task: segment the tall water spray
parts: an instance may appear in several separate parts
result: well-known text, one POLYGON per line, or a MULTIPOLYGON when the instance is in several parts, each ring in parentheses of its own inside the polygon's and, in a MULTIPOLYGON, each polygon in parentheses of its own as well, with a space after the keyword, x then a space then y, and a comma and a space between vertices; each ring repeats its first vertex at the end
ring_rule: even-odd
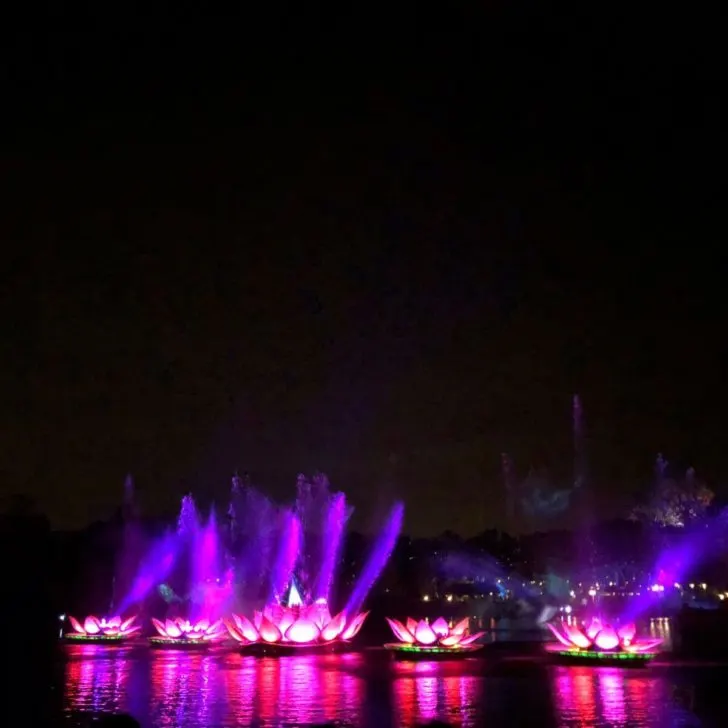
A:
POLYGON ((348 516, 346 500, 343 493, 336 493, 329 500, 325 521, 326 526, 320 535, 322 558, 316 585, 315 596, 317 600, 324 599, 328 601, 333 584, 334 575, 338 560, 344 529, 348 516))
POLYGON ((229 513, 231 534, 230 539, 234 553, 237 585, 243 601, 256 601, 269 597, 269 583, 276 553, 281 520, 281 510, 268 498, 252 486, 247 478, 243 479, 236 475, 232 482, 229 513))
POLYGON ((143 601, 150 592, 159 584, 165 581, 171 573, 175 563, 179 548, 179 540, 176 534, 168 533, 155 543, 147 554, 142 560, 129 592, 122 601, 117 611, 123 614, 131 607, 143 601))
POLYGON ((380 575, 390 556, 395 546, 402 527, 404 514, 404 507, 402 503, 398 503, 391 509, 383 530, 379 534, 375 542, 370 556, 361 575, 357 581, 346 606, 346 613, 355 614, 360 610, 368 593, 380 575))
POLYGON ((300 553, 302 541, 302 532, 300 520, 293 512, 287 512, 284 516, 280 535, 278 552, 271 576, 271 591, 269 597, 269 602, 280 602, 286 589, 291 583, 298 558, 300 553))

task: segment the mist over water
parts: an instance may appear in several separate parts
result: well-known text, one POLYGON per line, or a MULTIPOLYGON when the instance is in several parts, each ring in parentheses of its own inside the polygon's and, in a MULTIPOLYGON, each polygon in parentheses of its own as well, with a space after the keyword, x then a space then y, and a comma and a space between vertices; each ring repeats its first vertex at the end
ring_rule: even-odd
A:
MULTIPOLYGON (((330 491, 328 479, 320 474, 310 479, 298 476, 295 502, 290 507, 279 507, 238 475, 233 478, 226 522, 220 524, 213 507, 206 521, 202 519, 191 493, 182 497, 176 529, 154 542, 140 560, 128 592, 118 605, 122 613, 142 608, 153 593, 159 592, 173 614, 193 620, 215 621, 237 609, 248 611, 283 603, 291 589, 298 592, 303 605, 328 602, 336 580, 345 526, 352 512, 343 493, 330 491)), ((403 505, 397 504, 390 514, 353 589, 346 609, 359 610, 390 556, 402 525, 403 505)))

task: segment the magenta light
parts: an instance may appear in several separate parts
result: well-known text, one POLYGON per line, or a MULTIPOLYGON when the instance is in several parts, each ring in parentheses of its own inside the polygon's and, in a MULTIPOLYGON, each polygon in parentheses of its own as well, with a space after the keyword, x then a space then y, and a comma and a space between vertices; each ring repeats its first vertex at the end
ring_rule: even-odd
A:
POLYGON ((284 635, 286 640, 299 644, 314 643, 320 636, 320 630, 318 626, 309 620, 300 619, 292 624, 286 631, 284 635))
POLYGON ((276 604, 270 605, 261 612, 255 611, 253 621, 242 615, 232 614, 232 620, 226 620, 225 624, 230 635, 241 644, 265 643, 269 644, 318 645, 349 641, 359 632, 369 612, 360 613, 349 620, 344 611, 332 618, 326 604, 315 603, 306 607, 298 608, 291 608, 276 604))
POLYGON ((172 642, 219 642, 227 637, 222 619, 212 623, 207 619, 202 619, 194 623, 181 618, 173 619, 167 619, 163 622, 152 617, 152 623, 161 637, 172 642))
POLYGON ((550 622, 547 625, 560 644, 573 652, 595 650, 608 653, 625 652, 634 654, 654 652, 655 648, 661 643, 662 639, 635 639, 636 631, 635 625, 631 623, 625 625, 616 630, 610 625, 595 618, 585 630, 575 625, 563 622, 560 629, 550 622))
POLYGON ((69 615, 69 621, 74 631, 75 635, 92 637, 99 636, 121 639, 126 639, 137 633, 140 629, 140 625, 134 625, 136 615, 124 620, 119 615, 108 618, 98 618, 92 615, 86 617, 82 625, 75 617, 69 615))
POLYGON ((445 619, 441 618, 436 619, 431 625, 424 620, 417 621, 408 617, 405 624, 394 618, 386 618, 393 633, 402 645, 413 645, 423 647, 432 647, 447 648, 455 650, 467 647, 474 649, 473 644, 486 633, 480 632, 471 635, 468 633, 469 617, 461 620, 451 628, 445 619))

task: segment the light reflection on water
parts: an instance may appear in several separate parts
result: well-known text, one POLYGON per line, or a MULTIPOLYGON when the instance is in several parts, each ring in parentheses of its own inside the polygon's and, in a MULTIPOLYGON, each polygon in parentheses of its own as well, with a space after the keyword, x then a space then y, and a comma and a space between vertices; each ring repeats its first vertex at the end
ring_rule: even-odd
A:
POLYGON ((596 727, 639 726, 666 726, 675 724, 681 713, 680 707, 673 700, 672 689, 668 680, 649 670, 637 670, 613 668, 566 667, 554 667, 553 672, 553 686, 554 708, 562 726, 592 726, 596 727))
POLYGON ((696 724, 691 712, 676 702, 672 675, 663 668, 627 669, 545 666, 524 660, 525 671, 488 670, 489 659, 458 662, 391 662, 377 654, 307 655, 280 658, 244 656, 233 652, 204 653, 169 650, 123 649, 92 645, 72 645, 67 650, 64 703, 70 721, 84 725, 78 714, 97 715, 108 712, 131 712, 145 728, 255 726, 274 728, 326 723, 348 726, 417 726, 437 719, 464 728, 473 726, 534 724, 567 728, 619 726, 647 727, 696 724))

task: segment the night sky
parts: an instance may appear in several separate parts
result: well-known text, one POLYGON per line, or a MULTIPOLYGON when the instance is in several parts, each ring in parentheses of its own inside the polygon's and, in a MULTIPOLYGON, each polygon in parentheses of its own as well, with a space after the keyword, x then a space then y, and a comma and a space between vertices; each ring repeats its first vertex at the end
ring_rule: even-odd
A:
POLYGON ((467 2, 442 5, 291 10, 285 6, 208 18, 178 9, 175 16, 134 15, 131 7, 68 14, 35 6, 7 30, 2 52, 2 347, 0 379, 0 491, 30 494, 58 528, 77 527, 112 513, 127 472, 133 472, 147 513, 171 513, 183 491, 223 502, 233 470, 245 471, 275 498, 292 497, 297 472, 325 471, 357 508, 362 529, 396 496, 407 502, 406 529, 417 536, 452 529, 468 534, 503 522, 500 452, 510 452, 521 475, 533 464, 564 485, 571 478, 571 396, 578 391, 584 404, 592 495, 600 514, 616 513, 649 483, 657 451, 676 464, 693 464, 718 491, 725 480, 726 328, 722 139, 719 24, 684 7, 642 17, 633 7, 467 2))

